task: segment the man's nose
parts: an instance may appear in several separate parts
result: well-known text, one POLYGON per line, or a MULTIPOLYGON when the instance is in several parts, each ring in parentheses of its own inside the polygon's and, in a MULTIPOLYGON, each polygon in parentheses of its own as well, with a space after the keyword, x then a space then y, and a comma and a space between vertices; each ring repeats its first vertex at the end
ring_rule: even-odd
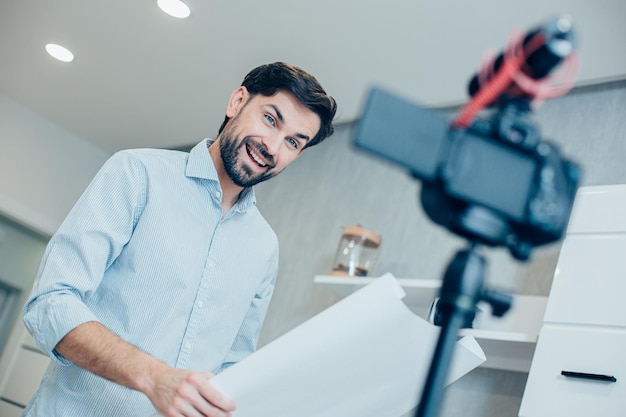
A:
POLYGON ((280 147, 282 143, 282 139, 280 135, 277 134, 273 135, 268 135, 263 138, 262 143, 265 148, 267 152, 273 156, 277 154, 280 147))

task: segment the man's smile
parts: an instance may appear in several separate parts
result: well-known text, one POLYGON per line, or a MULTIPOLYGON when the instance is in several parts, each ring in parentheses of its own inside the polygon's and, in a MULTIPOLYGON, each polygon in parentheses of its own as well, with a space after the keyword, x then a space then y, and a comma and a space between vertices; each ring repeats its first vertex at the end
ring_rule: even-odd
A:
POLYGON ((252 161, 254 161, 259 167, 264 168, 268 167, 274 163, 269 159, 272 157, 266 157, 263 152, 255 146, 249 141, 245 145, 246 152, 252 161))

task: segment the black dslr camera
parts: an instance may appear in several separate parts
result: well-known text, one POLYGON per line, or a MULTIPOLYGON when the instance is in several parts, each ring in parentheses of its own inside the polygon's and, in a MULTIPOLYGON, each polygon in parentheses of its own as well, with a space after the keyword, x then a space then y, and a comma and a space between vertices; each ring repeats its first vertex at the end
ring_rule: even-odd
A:
MULTIPOLYGON (((557 146, 541 139, 538 127, 529 118, 531 97, 507 92, 494 101, 491 117, 474 120, 467 128, 452 125, 446 118, 434 111, 421 107, 378 88, 370 90, 362 116, 355 127, 355 146, 407 168, 411 174, 422 182, 421 203, 426 213, 434 222, 471 241, 486 245, 507 247, 516 259, 528 260, 533 247, 559 240, 564 233, 582 171, 577 164, 562 157, 557 146)), ((564 32, 552 21, 527 34, 525 41, 538 33, 542 36, 543 44, 528 57, 524 69, 532 78, 543 77, 564 58, 563 51, 572 51, 563 47, 563 42, 571 42, 571 31, 564 32)), ((469 87, 475 93, 479 88, 475 77, 469 87)))
POLYGON ((512 304, 512 296, 483 287, 486 260, 477 247, 482 245, 507 247, 514 258, 524 261, 528 259, 534 247, 560 240, 566 228, 582 171, 577 164, 562 157, 557 146, 541 139, 539 129, 529 118, 534 91, 519 80, 521 73, 529 79, 543 80, 547 74, 574 51, 570 20, 560 17, 532 31, 493 61, 491 71, 483 71, 470 82, 469 91, 474 97, 452 124, 441 115, 377 88, 370 92, 364 111, 355 129, 355 146, 387 159, 409 170, 413 176, 422 182, 421 203, 426 213, 434 222, 467 239, 470 247, 458 251, 449 264, 444 274, 435 313, 441 328, 432 361, 415 417, 432 417, 438 409, 458 331, 473 320, 478 302, 483 301, 491 305, 493 315, 503 316, 512 304), (473 118, 475 111, 490 108, 491 116, 477 119, 473 118))

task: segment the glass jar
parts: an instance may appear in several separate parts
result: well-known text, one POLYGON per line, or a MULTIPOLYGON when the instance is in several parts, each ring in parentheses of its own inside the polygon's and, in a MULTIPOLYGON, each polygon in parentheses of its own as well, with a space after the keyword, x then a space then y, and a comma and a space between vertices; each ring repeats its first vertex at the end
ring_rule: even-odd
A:
POLYGON ((331 275, 348 276, 357 276, 364 277, 373 271, 377 261, 381 238, 379 235, 360 226, 353 226, 344 228, 337 250, 331 275))

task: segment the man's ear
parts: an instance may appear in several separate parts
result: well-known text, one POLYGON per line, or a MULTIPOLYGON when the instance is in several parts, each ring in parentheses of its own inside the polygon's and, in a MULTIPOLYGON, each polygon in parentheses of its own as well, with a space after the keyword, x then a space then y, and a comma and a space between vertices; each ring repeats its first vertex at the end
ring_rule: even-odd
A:
POLYGON ((249 98, 250 94, 245 86, 241 86, 233 91, 230 97, 226 111, 226 115, 230 118, 234 117, 243 107, 249 98))

